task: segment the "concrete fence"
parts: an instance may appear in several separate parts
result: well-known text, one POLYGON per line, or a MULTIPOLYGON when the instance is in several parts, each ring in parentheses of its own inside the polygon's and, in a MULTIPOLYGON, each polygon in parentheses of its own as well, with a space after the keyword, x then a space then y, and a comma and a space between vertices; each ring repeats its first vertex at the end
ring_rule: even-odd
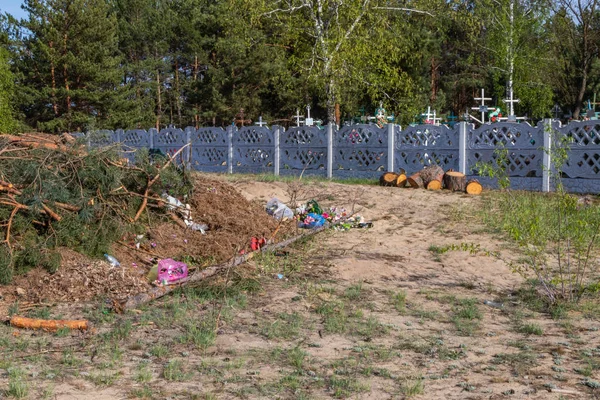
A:
POLYGON ((495 186, 494 180, 478 176, 480 163, 503 164, 510 178, 512 188, 539 191, 551 191, 555 186, 556 167, 552 163, 552 148, 558 145, 559 138, 568 138, 568 161, 560 167, 561 179, 567 191, 582 193, 600 193, 600 121, 573 122, 563 127, 559 123, 547 120, 535 126, 503 122, 475 127, 464 122, 458 123, 452 128, 445 126, 421 125, 404 128, 391 124, 381 128, 374 125, 360 125, 344 126, 339 129, 330 124, 324 129, 303 126, 286 129, 276 126, 270 128, 254 126, 242 127, 185 129, 96 131, 74 135, 84 137, 90 148, 109 145, 118 145, 125 156, 134 163, 136 151, 141 148, 172 155, 184 145, 190 144, 180 155, 178 161, 198 171, 230 173, 271 173, 277 175, 318 175, 331 178, 378 178, 383 172, 403 169, 410 174, 430 164, 440 165, 444 170, 451 168, 477 178, 486 186, 495 186), (504 158, 497 149, 506 149, 504 158))

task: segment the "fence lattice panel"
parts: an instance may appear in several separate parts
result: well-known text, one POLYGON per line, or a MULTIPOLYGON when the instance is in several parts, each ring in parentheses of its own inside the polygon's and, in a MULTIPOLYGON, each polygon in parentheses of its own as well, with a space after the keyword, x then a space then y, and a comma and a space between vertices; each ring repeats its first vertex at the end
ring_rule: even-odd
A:
POLYGON ((334 153, 333 168, 338 174, 342 174, 356 176, 370 176, 377 175, 385 171, 387 164, 387 148, 388 138, 387 127, 380 128, 375 125, 357 125, 353 126, 344 126, 338 131, 334 133, 334 153))
POLYGON ((505 167, 509 177, 541 177, 543 169, 542 161, 544 152, 543 147, 543 124, 533 127, 526 123, 497 123, 492 125, 484 125, 476 129, 469 130, 467 141, 467 147, 468 151, 467 162, 469 169, 466 173, 477 172, 477 163, 491 163, 499 167, 505 167))
POLYGON ((264 127, 243 127, 233 133, 233 146, 234 150, 233 161, 233 172, 250 172, 257 173, 271 171, 273 170, 274 154, 274 135, 271 129, 264 127))
POLYGON ((444 170, 453 169, 458 170, 458 124, 455 129, 451 129, 445 126, 423 125, 410 126, 403 130, 396 126, 394 131, 395 137, 395 167, 397 170, 401 168, 410 173, 416 172, 424 167, 432 164, 441 166, 444 170))
POLYGON ((320 170, 325 172, 327 164, 327 132, 316 127, 293 127, 286 130, 280 129, 280 168, 283 173, 287 173, 293 170, 312 171, 320 170))

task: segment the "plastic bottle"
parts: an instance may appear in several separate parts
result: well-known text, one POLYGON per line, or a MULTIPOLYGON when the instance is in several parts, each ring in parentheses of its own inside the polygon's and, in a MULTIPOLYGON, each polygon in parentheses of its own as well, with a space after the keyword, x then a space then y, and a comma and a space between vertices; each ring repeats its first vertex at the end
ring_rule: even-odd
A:
POLYGON ((486 305, 496 308, 503 308, 503 304, 501 303, 491 301, 487 300, 486 299, 483 303, 486 305))
POLYGON ((120 263, 117 259, 110 255, 106 254, 103 255, 112 267, 120 267, 120 263))

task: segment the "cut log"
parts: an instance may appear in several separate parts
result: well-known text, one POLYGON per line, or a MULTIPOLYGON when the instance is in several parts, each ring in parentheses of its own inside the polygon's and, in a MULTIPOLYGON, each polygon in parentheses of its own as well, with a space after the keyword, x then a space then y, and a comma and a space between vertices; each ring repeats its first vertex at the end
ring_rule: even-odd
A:
POLYGON ((411 187, 416 189, 419 188, 424 188, 424 184, 423 180, 420 175, 422 171, 420 171, 416 173, 407 178, 408 182, 411 187))
POLYGON ((75 330, 88 330, 89 325, 87 320, 50 320, 34 319, 16 316, 13 316, 10 320, 10 325, 14 327, 28 329, 51 331, 57 331, 58 329, 65 328, 75 330))
POLYGON ((432 180, 428 182, 426 188, 429 190, 441 190, 443 185, 441 180, 432 180))
POLYGON ((467 183, 466 187, 466 191, 468 194, 477 195, 481 194, 481 193, 483 189, 482 185, 476 180, 471 180, 467 183))
POLYGON ((445 186, 448 190, 465 192, 466 188, 466 176, 460 172, 450 170, 445 173, 443 180, 445 186))
POLYGON ((396 182, 396 186, 399 187, 406 187, 407 181, 407 177, 405 173, 400 173, 402 174, 399 174, 397 179, 396 182))
POLYGON ((383 186, 396 186, 396 183, 398 178, 398 174, 393 172, 385 172, 380 178, 380 185, 383 186))
POLYGON ((424 187, 430 190, 430 183, 434 181, 438 181, 438 183, 433 183, 431 189, 436 190, 441 189, 442 179, 443 181, 444 171, 440 166, 436 165, 431 165, 424 168, 420 173, 420 177, 422 178, 424 187))

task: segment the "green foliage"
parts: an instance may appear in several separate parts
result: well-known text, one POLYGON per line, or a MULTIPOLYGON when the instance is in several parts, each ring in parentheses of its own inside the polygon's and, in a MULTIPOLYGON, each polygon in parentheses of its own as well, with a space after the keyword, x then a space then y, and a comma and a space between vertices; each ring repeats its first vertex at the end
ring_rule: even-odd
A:
POLYGON ((14 83, 14 77, 9 64, 9 54, 7 50, 3 48, 0 48, 0 133, 11 133, 16 129, 17 125, 14 116, 14 111, 13 106, 15 86, 14 83))
POLYGON ((488 162, 478 161, 472 169, 477 172, 478 175, 496 179, 499 186, 502 190, 507 190, 510 186, 509 167, 508 150, 503 142, 498 142, 495 147, 493 161, 488 162))
POLYGON ((525 256, 522 260, 512 263, 513 270, 527 278, 534 276, 536 282, 535 297, 538 289, 543 293, 548 305, 557 305, 564 301, 579 301, 586 291, 593 290, 597 283, 595 278, 598 266, 593 256, 600 249, 597 238, 600 227, 600 207, 596 205, 585 206, 578 203, 577 197, 560 191, 550 195, 522 192, 504 192, 496 193, 487 199, 484 220, 493 227, 503 232, 520 246, 525 256))
MULTIPOLYGON (((20 193, 14 195, 15 202, 26 206, 28 210, 20 210, 13 214, 15 209, 9 204, 0 205, 0 218, 4 221, 11 221, 9 243, 0 245, 0 283, 9 283, 14 275, 23 273, 34 267, 40 266, 54 273, 60 266, 61 256, 55 249, 61 246, 68 247, 93 257, 100 257, 109 251, 112 244, 124 235, 136 233, 144 229, 141 224, 130 223, 142 203, 139 196, 128 195, 128 192, 143 193, 150 177, 158 173, 158 165, 163 165, 165 160, 158 157, 155 164, 150 163, 147 153, 142 151, 136 169, 120 166, 120 156, 116 149, 109 148, 81 154, 40 149, 28 151, 27 156, 17 159, 0 160, 0 168, 3 172, 3 179, 19 188, 20 193), (62 218, 55 220, 43 210, 44 206, 56 212, 62 218), (76 212, 65 210, 59 204, 66 204, 80 209, 76 212)), ((160 193, 164 191, 177 196, 189 194, 191 185, 185 172, 172 165, 161 172, 161 179, 152 189, 160 193)), ((153 209, 147 212, 160 219, 162 211, 153 209)), ((2 227, 2 238, 6 237, 8 225, 2 227)), ((0 145, 7 144, 0 140, 0 145)))

